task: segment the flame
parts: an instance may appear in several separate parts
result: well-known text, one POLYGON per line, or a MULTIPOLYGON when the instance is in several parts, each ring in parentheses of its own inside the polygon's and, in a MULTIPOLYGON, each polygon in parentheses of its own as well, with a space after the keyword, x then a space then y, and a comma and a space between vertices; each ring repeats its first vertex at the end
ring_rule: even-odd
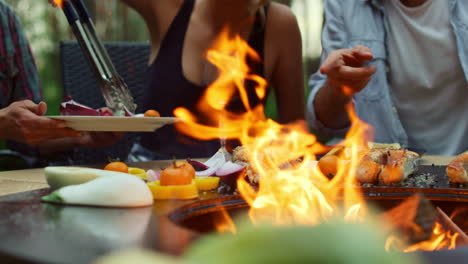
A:
MULTIPOLYGON (((262 77, 253 74, 246 63, 247 58, 258 59, 258 55, 238 36, 231 37, 227 30, 222 33, 214 47, 207 52, 208 60, 219 69, 219 77, 209 87, 196 106, 195 112, 185 108, 177 108, 173 114, 183 120, 175 125, 180 131, 193 137, 205 140, 221 138, 239 139, 246 151, 251 169, 259 174, 260 181, 258 190, 253 188, 245 179, 240 178, 237 185, 240 193, 250 206, 249 217, 254 224, 265 222, 275 225, 316 225, 335 217, 340 217, 348 221, 363 221, 367 213, 367 208, 355 177, 358 165, 372 135, 372 128, 357 117, 352 104, 347 105, 347 109, 351 122, 351 127, 342 144, 347 162, 339 162, 336 175, 330 179, 323 174, 317 166, 310 166, 318 161, 316 155, 329 149, 317 142, 317 138, 309 132, 303 121, 285 125, 280 124, 265 118, 262 104, 252 105, 249 100, 248 89, 245 84, 248 79, 256 84, 254 91, 258 98, 263 99, 266 93, 267 83, 262 77), (228 103, 236 93, 239 97, 246 111, 241 113, 235 113, 228 110, 228 103)), ((433 239, 406 248, 405 251, 422 250, 428 248, 454 248, 457 234, 453 235, 448 232, 441 232, 440 227, 434 228, 433 239)), ((215 219, 217 230, 221 232, 229 231, 235 233, 235 224, 224 209, 215 219)), ((389 237, 386 247, 390 248, 401 242, 397 237, 389 237)))
POLYGON ((438 222, 436 222, 433 229, 432 234, 430 239, 409 246, 405 246, 405 243, 399 238, 395 236, 391 236, 387 239, 385 248, 388 252, 394 249, 405 252, 424 251, 447 250, 452 250, 456 248, 457 244, 457 239, 460 234, 445 230, 442 225, 438 222))
POLYGON ((258 55, 238 36, 231 37, 226 29, 208 54, 208 60, 219 69, 220 74, 217 80, 209 86, 196 108, 198 115, 185 108, 179 108, 174 111, 174 115, 184 120, 175 126, 182 132, 200 139, 232 138, 239 139, 247 151, 252 168, 260 175, 260 188, 256 192, 243 178, 238 181, 238 190, 251 207, 250 216, 254 223, 265 221, 275 224, 296 224, 315 225, 338 214, 349 220, 359 220, 365 215, 366 207, 361 194, 356 187, 356 181, 353 177, 362 148, 368 141, 367 135, 370 127, 359 120, 353 111, 352 105, 347 106, 353 124, 344 144, 350 151, 351 161, 342 164, 334 178, 330 180, 317 169, 311 169, 310 164, 316 161, 316 154, 325 152, 327 148, 319 143, 314 135, 309 133, 304 122, 282 125, 265 118, 262 104, 254 106, 249 100, 246 84, 247 79, 256 83, 254 92, 262 100, 266 93, 267 83, 262 77, 252 74, 246 62, 247 58, 258 59, 258 55), (232 113, 227 108, 228 103, 235 93, 238 94, 246 111, 242 113, 232 113), (203 123, 199 117, 203 115, 203 123))
POLYGON ((209 86, 196 107, 197 111, 197 115, 185 108, 178 108, 174 110, 174 115, 185 121, 176 123, 176 129, 193 137, 205 140, 221 138, 238 138, 243 134, 247 133, 251 125, 259 121, 265 120, 263 104, 259 104, 255 106, 250 105, 247 90, 244 83, 248 80, 252 81, 257 84, 254 89, 257 97, 262 101, 266 94, 267 82, 259 76, 252 74, 246 62, 247 58, 255 60, 259 60, 258 54, 244 41, 238 36, 231 37, 229 31, 225 30, 220 36, 213 49, 209 50, 207 54, 208 60, 219 69, 221 73, 217 80, 209 86), (230 99, 237 93, 243 105, 247 111, 240 114, 230 112, 226 109, 230 99), (204 118, 204 123, 200 122, 200 116, 204 118), (219 126, 220 122, 224 125, 219 126))
POLYGON ((58 6, 58 7, 63 8, 63 4, 64 0, 53 0, 53 3, 58 6))
POLYGON ((215 228, 219 233, 223 233, 228 232, 233 234, 237 234, 237 229, 235 224, 231 217, 230 217, 225 208, 221 206, 220 208, 221 208, 220 212, 214 215, 214 222, 215 228))

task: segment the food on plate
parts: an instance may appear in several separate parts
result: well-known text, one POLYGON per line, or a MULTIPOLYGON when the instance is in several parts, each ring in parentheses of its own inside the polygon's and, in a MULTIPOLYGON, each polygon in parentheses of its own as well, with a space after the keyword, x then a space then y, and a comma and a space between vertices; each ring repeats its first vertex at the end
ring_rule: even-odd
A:
POLYGON ((190 184, 180 185, 175 185, 163 186, 160 181, 153 181, 155 182, 146 183, 152 193, 153 199, 158 200, 168 200, 172 199, 181 200, 187 200, 194 199, 198 197, 198 191, 197 186, 193 180, 190 184))
POLYGON ((144 117, 159 117, 161 116, 159 112, 155 110, 151 109, 149 110, 148 110, 144 113, 144 117))
POLYGON ((114 176, 124 174, 119 172, 88 168, 78 167, 45 167, 45 175, 48 185, 54 190, 65 186, 72 185, 81 184, 95 179, 99 177, 110 176, 114 176))
POLYGON ((114 175, 111 177, 100 177, 82 184, 63 187, 46 196, 42 197, 42 202, 60 203, 74 205, 84 205, 106 207, 139 207, 148 206, 153 203, 153 198, 150 190, 146 184, 140 179, 132 175, 120 173, 119 175, 114 175))
POLYGON ((195 178, 195 170, 192 165, 187 162, 183 161, 174 161, 170 166, 166 168, 161 172, 160 177, 161 186, 178 185, 184 185, 191 184, 193 179, 195 178))
POLYGON ((114 161, 107 164, 104 168, 104 170, 114 171, 119 172, 126 173, 130 172, 127 170, 129 170, 128 166, 123 162, 118 161, 114 161))
POLYGON ((455 157, 448 165, 446 169, 446 173, 449 178, 450 183, 456 183, 463 184, 468 183, 468 151, 465 152, 455 157))
MULTIPOLYGON (((379 181, 385 184, 390 184, 400 182, 404 180, 410 175, 416 171, 420 157, 417 153, 408 150, 402 149, 399 144, 394 144, 372 143, 372 142, 368 144, 368 148, 361 150, 361 157, 356 169, 356 179, 362 183, 373 183, 379 181)), ((326 175, 335 174, 338 168, 339 162, 348 160, 346 151, 339 147, 340 150, 335 151, 333 150, 319 160, 318 165, 322 172, 326 175)))
POLYGON ((218 188, 219 183, 220 181, 220 177, 200 177, 196 176, 194 180, 197 187, 199 191, 209 191, 218 188))
POLYGON ((129 116, 134 116, 126 108, 124 113, 120 113, 114 114, 110 109, 106 108, 94 109, 92 108, 74 101, 71 95, 67 95, 64 100, 60 105, 60 114, 64 116, 124 116, 122 115, 129 116))

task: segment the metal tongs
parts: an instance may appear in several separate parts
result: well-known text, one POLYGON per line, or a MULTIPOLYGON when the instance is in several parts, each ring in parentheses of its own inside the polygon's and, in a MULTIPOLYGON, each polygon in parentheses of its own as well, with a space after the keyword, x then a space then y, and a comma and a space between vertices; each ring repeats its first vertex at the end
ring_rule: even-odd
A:
POLYGON ((96 33, 95 27, 88 10, 82 0, 65 0, 63 3, 63 10, 83 51, 86 55, 90 64, 98 79, 105 102, 107 106, 115 115, 122 116, 135 113, 136 105, 125 82, 118 73, 107 52, 102 43, 99 39, 96 33))

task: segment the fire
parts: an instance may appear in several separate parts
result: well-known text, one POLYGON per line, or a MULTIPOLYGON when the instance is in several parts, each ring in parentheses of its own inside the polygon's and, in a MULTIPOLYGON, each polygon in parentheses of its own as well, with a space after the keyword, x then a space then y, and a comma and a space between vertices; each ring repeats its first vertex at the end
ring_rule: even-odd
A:
MULTIPOLYGON (((276 224, 300 224, 315 225, 333 216, 340 215, 350 220, 362 219, 366 211, 362 196, 355 187, 356 180, 348 175, 354 175, 362 146, 366 144, 369 127, 352 114, 350 114, 354 124, 344 144, 350 150, 351 162, 343 163, 335 177, 330 180, 316 168, 310 168, 316 160, 316 154, 324 152, 326 148, 317 142, 317 138, 308 132, 304 122, 282 125, 265 118, 262 104, 255 106, 249 102, 246 80, 250 80, 256 83, 255 94, 262 100, 266 94, 267 83, 262 77, 252 74, 246 62, 247 58, 258 59, 258 55, 238 36, 230 37, 229 31, 225 31, 208 54, 208 60, 219 69, 220 74, 217 80, 209 86, 201 101, 197 105, 198 116, 184 108, 177 108, 173 114, 184 121, 176 125, 179 130, 199 139, 232 138, 239 139, 250 155, 249 159, 252 166, 260 175, 260 188, 256 192, 243 178, 238 181, 239 191, 251 207, 250 215, 253 222, 266 221, 276 224), (246 111, 240 114, 231 112, 227 109, 228 102, 237 92, 246 111), (204 117, 203 125, 198 118, 200 115, 204 117)), ((352 112, 352 106, 348 108, 352 112)))
POLYGON ((214 222, 216 230, 220 233, 223 233, 228 232, 233 234, 237 234, 237 229, 235 224, 232 219, 229 215, 224 207, 220 207, 222 208, 220 212, 214 216, 214 222))
MULTIPOLYGON (((339 163, 336 175, 331 179, 322 173, 316 164, 318 154, 326 152, 327 148, 319 143, 314 135, 309 133, 304 122, 282 125, 266 118, 262 104, 250 105, 248 88, 245 84, 247 79, 257 84, 253 91, 259 99, 263 100, 266 94, 267 82, 261 77, 253 74, 246 63, 247 58, 258 60, 258 55, 238 36, 232 37, 226 29, 207 55, 208 60, 219 69, 219 76, 207 89, 201 100, 197 103, 195 113, 185 108, 177 108, 173 114, 183 121, 175 125, 180 131, 193 137, 205 140, 221 138, 238 139, 246 150, 251 167, 261 176, 258 190, 253 188, 245 179, 238 179, 238 191, 250 206, 249 217, 254 224, 266 222, 275 225, 316 225, 333 218, 340 217, 348 221, 363 221, 367 213, 367 207, 355 177, 357 168, 367 144, 372 138, 372 128, 357 117, 351 104, 347 106, 351 122, 351 128, 342 144, 348 161, 339 163), (229 101, 237 93, 246 111, 241 113, 235 113, 228 110, 229 101)), ((457 236, 434 228, 433 239, 407 248, 406 251, 440 248, 441 243, 446 248, 453 248, 457 236)), ((228 231, 235 233, 235 225, 225 210, 217 218, 217 229, 222 232, 228 231)), ((397 238, 390 238, 387 242, 389 248, 396 243, 397 238)))
POLYGON ((400 239, 395 236, 388 237, 385 247, 388 252, 394 249, 405 252, 424 251, 447 250, 451 250, 455 249, 457 244, 457 240, 460 234, 449 231, 444 229, 442 225, 438 222, 436 222, 430 239, 408 246, 400 239))
POLYGON ((53 3, 61 8, 63 8, 63 4, 64 0, 53 0, 53 3))

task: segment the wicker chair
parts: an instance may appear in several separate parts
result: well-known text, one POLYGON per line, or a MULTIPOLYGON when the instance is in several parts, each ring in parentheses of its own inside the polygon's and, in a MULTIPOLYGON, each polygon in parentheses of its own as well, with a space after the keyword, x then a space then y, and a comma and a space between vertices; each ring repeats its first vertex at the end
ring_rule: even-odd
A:
MULTIPOLYGON (((60 50, 64 95, 70 95, 78 102, 96 108, 105 106, 104 100, 102 96, 96 79, 78 43, 68 41, 61 43, 60 50)), ((130 42, 113 42, 104 44, 108 52, 119 73, 126 82, 137 104, 140 105, 143 97, 143 90, 145 82, 144 74, 146 72, 150 49, 150 43, 130 42)), ((118 159, 125 161, 133 143, 138 135, 138 133, 127 133, 123 139, 115 145, 111 147, 102 149, 79 149, 68 155, 66 161, 53 162, 57 165, 70 164, 76 165, 99 163, 104 163, 111 159, 118 159)))

